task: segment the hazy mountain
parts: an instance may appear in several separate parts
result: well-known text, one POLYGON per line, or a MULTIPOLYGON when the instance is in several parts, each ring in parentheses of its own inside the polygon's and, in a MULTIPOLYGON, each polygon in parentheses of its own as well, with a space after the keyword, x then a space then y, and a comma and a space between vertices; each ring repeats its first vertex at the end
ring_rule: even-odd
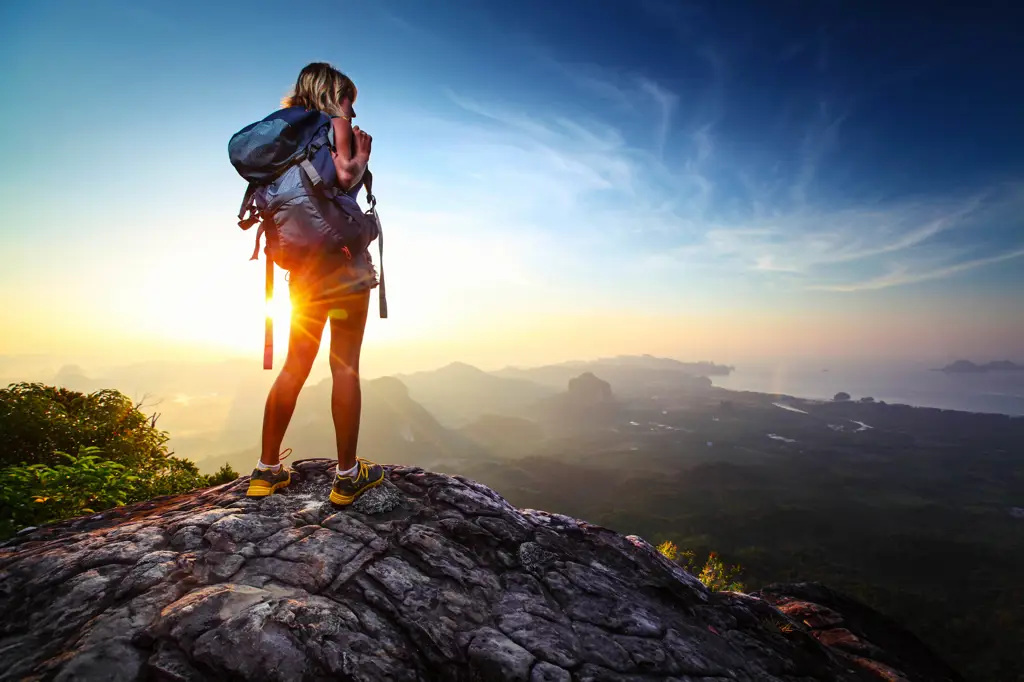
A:
POLYGON ((520 414, 524 408, 555 392, 552 388, 525 379, 496 376, 464 363, 456 362, 435 370, 395 375, 408 387, 410 396, 425 407, 441 422, 450 426, 461 426, 487 414, 520 414))
POLYGON ((966 360, 958 360, 938 370, 947 373, 982 373, 992 371, 1024 371, 1024 365, 1018 364, 1007 360, 997 361, 993 361, 983 364, 979 364, 966 360))
POLYGON ((536 421, 524 418, 495 415, 484 415, 458 429, 459 433, 494 452, 511 457, 521 456, 531 453, 543 443, 546 436, 545 428, 536 421))
MULTIPOLYGON (((159 414, 159 425, 171 435, 170 447, 178 454, 197 461, 249 449, 258 444, 266 395, 278 372, 263 371, 258 363, 245 359, 214 361, 157 360, 98 368, 68 364, 61 366, 48 356, 0 356, 0 369, 14 380, 43 381, 86 392, 109 388, 118 389, 142 405, 146 414, 159 414)), ((421 404, 442 423, 450 427, 465 426, 488 414, 518 417, 536 417, 536 407, 542 399, 563 392, 569 380, 596 365, 590 362, 579 362, 529 370, 504 370, 537 375, 540 379, 553 372, 555 381, 540 381, 485 372, 464 363, 454 363, 440 369, 401 376, 413 400, 421 404)), ((649 356, 628 356, 598 360, 606 366, 597 373, 615 386, 616 393, 626 397, 648 397, 653 394, 668 395, 693 392, 703 380, 690 378, 681 368, 696 371, 706 367, 700 363, 690 364, 649 356)), ((304 411, 300 408, 296 419, 301 419, 304 411)))
MULTIPOLYGON (((362 409, 358 455, 377 461, 443 469, 462 458, 486 455, 484 448, 461 434, 444 428, 422 405, 410 398, 406 385, 393 376, 362 382, 362 409)), ((330 406, 331 379, 303 388, 283 445, 292 448, 296 457, 336 457, 336 442, 330 406)), ((252 447, 222 455, 207 458, 197 462, 204 471, 214 470, 226 461, 242 472, 251 469, 259 456, 258 439, 259 425, 251 433, 252 447)))
POLYGON ((657 369, 686 372, 698 376, 718 376, 730 374, 735 368, 731 366, 721 365, 711 362, 704 361, 696 362, 685 362, 670 358, 662 358, 646 354, 641 355, 623 355, 596 360, 603 365, 614 365, 647 369, 657 369))
POLYGON ((48 382, 52 384, 51 380, 62 364, 58 359, 50 355, 40 354, 0 354, 0 387, 5 387, 11 383, 26 382, 48 382))
POLYGON ((583 362, 571 362, 532 368, 510 367, 491 373, 499 377, 532 381, 542 385, 564 389, 569 380, 586 372, 590 372, 611 383, 617 395, 624 397, 642 397, 660 394, 671 394, 708 388, 712 385, 708 376, 728 374, 733 368, 707 363, 684 363, 677 360, 645 356, 622 356, 583 362))
POLYGON ((52 381, 54 385, 88 394, 107 388, 113 388, 111 382, 101 379, 99 380, 88 377, 84 369, 77 365, 65 365, 58 370, 52 381))
POLYGON ((621 406, 615 398, 610 384, 590 372, 585 372, 568 380, 565 389, 561 392, 544 398, 532 405, 525 411, 525 415, 536 421, 550 437, 557 439, 569 435, 576 436, 584 433, 612 429, 622 418, 621 406))

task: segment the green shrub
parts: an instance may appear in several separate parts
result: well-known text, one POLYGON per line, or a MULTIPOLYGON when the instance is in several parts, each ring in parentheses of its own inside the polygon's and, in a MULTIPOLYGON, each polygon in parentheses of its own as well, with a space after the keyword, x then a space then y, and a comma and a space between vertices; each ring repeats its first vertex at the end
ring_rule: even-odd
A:
POLYGON ((230 464, 225 464, 216 472, 208 476, 208 485, 218 485, 236 480, 241 475, 232 468, 230 464))
POLYGON ((78 457, 57 453, 68 461, 52 467, 41 463, 0 469, 0 536, 7 536, 22 528, 125 504, 139 488, 139 478, 126 472, 123 465, 98 456, 98 448, 82 448, 78 457))
POLYGON ((227 464, 211 476, 202 475, 194 463, 167 453, 167 434, 156 428, 156 415, 148 417, 124 395, 112 389, 86 394, 40 384, 16 384, 0 391, 0 521, 0 540, 21 529, 165 495, 174 495, 235 480, 239 475, 227 464))
POLYGON ((716 552, 710 552, 708 557, 702 566, 697 563, 694 551, 681 551, 672 541, 665 541, 658 546, 658 551, 667 558, 679 564, 696 577, 709 589, 715 591, 727 591, 740 592, 744 591, 744 585, 739 580, 741 572, 741 567, 737 565, 730 566, 723 563, 716 552))
POLYGON ((63 460, 58 453, 78 453, 82 447, 99 447, 104 458, 131 467, 145 467, 168 456, 166 448, 167 434, 156 428, 156 415, 148 417, 128 397, 116 390, 103 390, 88 394, 38 383, 19 383, 0 390, 0 466, 27 464, 57 465, 63 460))

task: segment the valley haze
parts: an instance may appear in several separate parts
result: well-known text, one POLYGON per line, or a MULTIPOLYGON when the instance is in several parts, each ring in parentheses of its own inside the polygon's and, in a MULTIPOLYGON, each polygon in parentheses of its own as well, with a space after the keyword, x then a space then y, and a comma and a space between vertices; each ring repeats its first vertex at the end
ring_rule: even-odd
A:
MULTIPOLYGON (((573 360, 534 367, 506 366, 486 371, 462 362, 453 362, 431 369, 388 375, 397 378, 442 424, 456 428, 488 413, 518 412, 527 404, 564 389, 570 379, 588 370, 611 383, 616 393, 635 398, 657 393, 651 382, 707 377, 709 384, 730 390, 788 395, 811 400, 829 400, 841 390, 852 394, 854 401, 866 397, 887 402, 954 410, 1024 415, 1024 374, 1008 371, 985 372, 975 376, 952 376, 932 372, 926 363, 908 364, 864 363, 847 367, 833 363, 827 369, 807 362, 793 367, 743 367, 706 361, 688 362, 649 355, 624 355, 590 360, 573 360)), ((249 358, 202 362, 161 360, 93 368, 72 364, 60 365, 53 356, 0 356, 0 385, 24 381, 54 384, 85 392, 114 387, 140 403, 146 413, 159 413, 159 427, 169 432, 172 450, 199 463, 204 470, 229 453, 250 449, 257 442, 265 397, 274 376, 249 358)), ((299 402, 292 431, 299 431, 312 409, 323 410, 309 397, 329 376, 323 351, 299 402)), ((364 383, 378 377, 364 373, 364 383)))

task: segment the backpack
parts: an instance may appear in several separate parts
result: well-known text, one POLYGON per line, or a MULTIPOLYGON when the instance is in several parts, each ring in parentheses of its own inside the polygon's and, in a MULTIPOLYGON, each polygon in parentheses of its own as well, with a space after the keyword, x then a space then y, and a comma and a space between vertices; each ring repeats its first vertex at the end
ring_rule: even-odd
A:
POLYGON ((335 147, 331 117, 324 113, 299 107, 289 107, 273 112, 262 120, 246 126, 232 136, 228 145, 229 159, 236 170, 248 183, 238 216, 238 224, 244 231, 259 223, 252 260, 258 260, 260 238, 266 234, 267 276, 267 297, 273 294, 273 264, 289 272, 300 268, 313 258, 331 254, 363 253, 374 239, 378 240, 380 277, 379 290, 380 318, 387 318, 383 263, 383 236, 372 188, 372 175, 367 168, 362 180, 369 209, 364 213, 354 198, 341 189, 331 154, 335 147))

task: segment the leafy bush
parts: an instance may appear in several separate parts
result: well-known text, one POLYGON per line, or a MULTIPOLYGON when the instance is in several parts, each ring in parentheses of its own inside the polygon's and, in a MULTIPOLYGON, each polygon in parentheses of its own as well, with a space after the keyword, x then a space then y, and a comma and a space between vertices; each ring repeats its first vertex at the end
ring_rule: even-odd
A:
POLYGON ((42 524, 165 495, 173 495, 234 480, 239 476, 228 464, 211 476, 202 475, 193 462, 172 456, 166 449, 167 434, 156 429, 156 416, 147 417, 127 397, 116 391, 104 390, 89 395, 40 384, 17 384, 0 391, 0 512, 0 538, 7 537, 23 527, 42 524))
POLYGON ((232 468, 230 464, 225 464, 216 472, 208 476, 208 485, 213 486, 218 485, 236 480, 240 474, 232 468))
POLYGON ((665 541, 658 546, 658 551, 667 558, 678 563, 697 578, 709 589, 715 591, 727 591, 740 592, 744 591, 744 586, 739 580, 742 568, 738 565, 729 566, 723 563, 715 552, 710 552, 708 557, 702 566, 698 565, 694 552, 689 550, 681 551, 672 541, 665 541))
POLYGON ((97 448, 83 448, 78 457, 59 453, 69 461, 52 467, 46 464, 37 464, 0 469, 0 536, 7 536, 21 528, 124 504, 130 499, 139 486, 139 477, 127 473, 123 465, 99 457, 97 448))
POLYGON ((19 383, 0 390, 0 466, 24 464, 58 465, 62 460, 58 453, 78 453, 82 447, 99 447, 104 458, 131 467, 144 467, 163 460, 168 456, 166 448, 167 435, 156 428, 156 415, 148 417, 128 397, 116 390, 103 390, 88 394, 38 383, 19 383))

